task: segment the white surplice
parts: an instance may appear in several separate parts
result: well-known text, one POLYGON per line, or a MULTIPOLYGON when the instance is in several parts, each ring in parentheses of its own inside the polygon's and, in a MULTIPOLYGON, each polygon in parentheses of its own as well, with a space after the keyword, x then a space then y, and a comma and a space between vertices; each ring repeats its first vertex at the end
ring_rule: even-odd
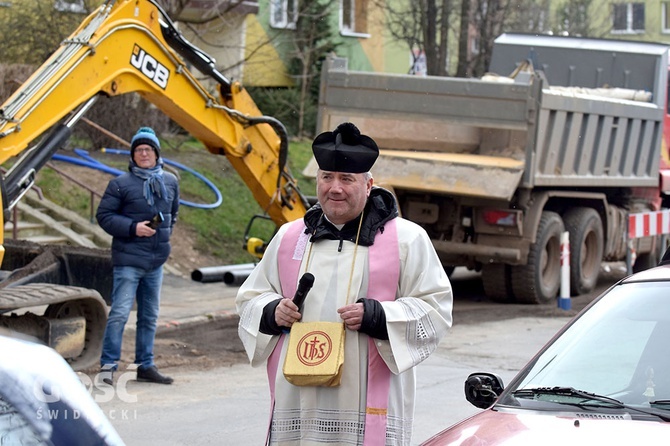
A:
MULTIPOLYGON (((451 325, 453 300, 451 284, 425 231, 417 225, 401 218, 396 218, 400 259, 400 272, 395 301, 383 302, 389 340, 374 340, 377 350, 392 373, 388 402, 386 445, 410 445, 416 385, 415 366, 428 357, 435 349, 451 325)), ((368 335, 346 329, 345 354, 341 386, 332 388, 294 386, 286 381, 281 371, 288 339, 284 339, 279 369, 275 382, 275 402, 270 430, 270 444, 285 445, 308 445, 323 444, 362 445, 365 429, 368 335)), ((337 309, 362 297, 374 298, 374 289, 367 297, 368 269, 368 248, 349 242, 342 243, 335 240, 320 240, 306 247, 299 276, 303 274, 309 257, 308 271, 314 275, 315 281, 305 300, 302 321, 326 321, 341 322, 337 309)), ((287 228, 284 224, 270 243, 262 259, 239 290, 236 303, 240 317, 239 334, 253 367, 264 365, 280 337, 260 333, 259 328, 264 306, 282 296, 278 265, 277 251, 287 228)))

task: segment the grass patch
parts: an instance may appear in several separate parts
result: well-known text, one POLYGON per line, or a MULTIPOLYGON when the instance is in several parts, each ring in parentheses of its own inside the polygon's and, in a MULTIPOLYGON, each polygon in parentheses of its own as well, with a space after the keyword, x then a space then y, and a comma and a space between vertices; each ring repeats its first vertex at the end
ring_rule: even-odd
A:
POLYGON ((37 185, 41 188, 42 192, 46 197, 60 205, 81 215, 86 218, 90 218, 90 202, 91 198, 89 192, 64 178, 51 169, 42 169, 39 175, 37 185), (51 197, 57 198, 58 201, 53 200, 51 197))

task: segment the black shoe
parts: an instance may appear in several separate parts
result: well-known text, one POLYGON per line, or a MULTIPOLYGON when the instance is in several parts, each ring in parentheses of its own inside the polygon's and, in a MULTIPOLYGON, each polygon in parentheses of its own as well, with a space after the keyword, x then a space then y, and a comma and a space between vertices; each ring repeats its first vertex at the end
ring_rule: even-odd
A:
POLYGON ((173 378, 163 375, 158 371, 156 366, 149 366, 151 367, 143 368, 141 367, 137 369, 137 381, 147 382, 151 382, 163 384, 170 384, 173 382, 173 378))
POLYGON ((111 385, 113 384, 113 380, 114 370, 107 369, 103 369, 100 373, 100 377, 102 377, 102 381, 106 384, 111 385))

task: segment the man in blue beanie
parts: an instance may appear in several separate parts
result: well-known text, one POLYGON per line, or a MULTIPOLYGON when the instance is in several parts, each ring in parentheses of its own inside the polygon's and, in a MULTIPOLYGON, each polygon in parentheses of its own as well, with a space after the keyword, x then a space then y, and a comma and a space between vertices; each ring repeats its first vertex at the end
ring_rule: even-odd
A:
POLYGON ((137 321, 135 351, 135 363, 137 367, 137 380, 171 385, 173 379, 160 373, 155 365, 153 350, 158 318, 163 271, 163 265, 167 260, 171 250, 170 237, 177 218, 179 203, 179 185, 176 177, 162 168, 163 163, 160 157, 160 143, 154 131, 148 127, 141 127, 131 140, 131 154, 128 172, 110 181, 98 208, 96 216, 99 225, 113 237, 112 247, 113 279, 112 303, 105 332, 101 360, 103 382, 111 385, 120 358, 124 329, 133 306, 137 301, 137 321))

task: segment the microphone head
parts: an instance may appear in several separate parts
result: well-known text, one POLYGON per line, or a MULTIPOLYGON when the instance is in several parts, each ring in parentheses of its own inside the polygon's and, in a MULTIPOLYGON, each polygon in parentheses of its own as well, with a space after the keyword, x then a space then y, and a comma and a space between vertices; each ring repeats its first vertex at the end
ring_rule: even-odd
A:
POLYGON ((305 273, 301 278, 299 282, 300 282, 300 286, 305 286, 310 288, 312 287, 314 282, 314 278, 313 274, 309 273, 305 273))

